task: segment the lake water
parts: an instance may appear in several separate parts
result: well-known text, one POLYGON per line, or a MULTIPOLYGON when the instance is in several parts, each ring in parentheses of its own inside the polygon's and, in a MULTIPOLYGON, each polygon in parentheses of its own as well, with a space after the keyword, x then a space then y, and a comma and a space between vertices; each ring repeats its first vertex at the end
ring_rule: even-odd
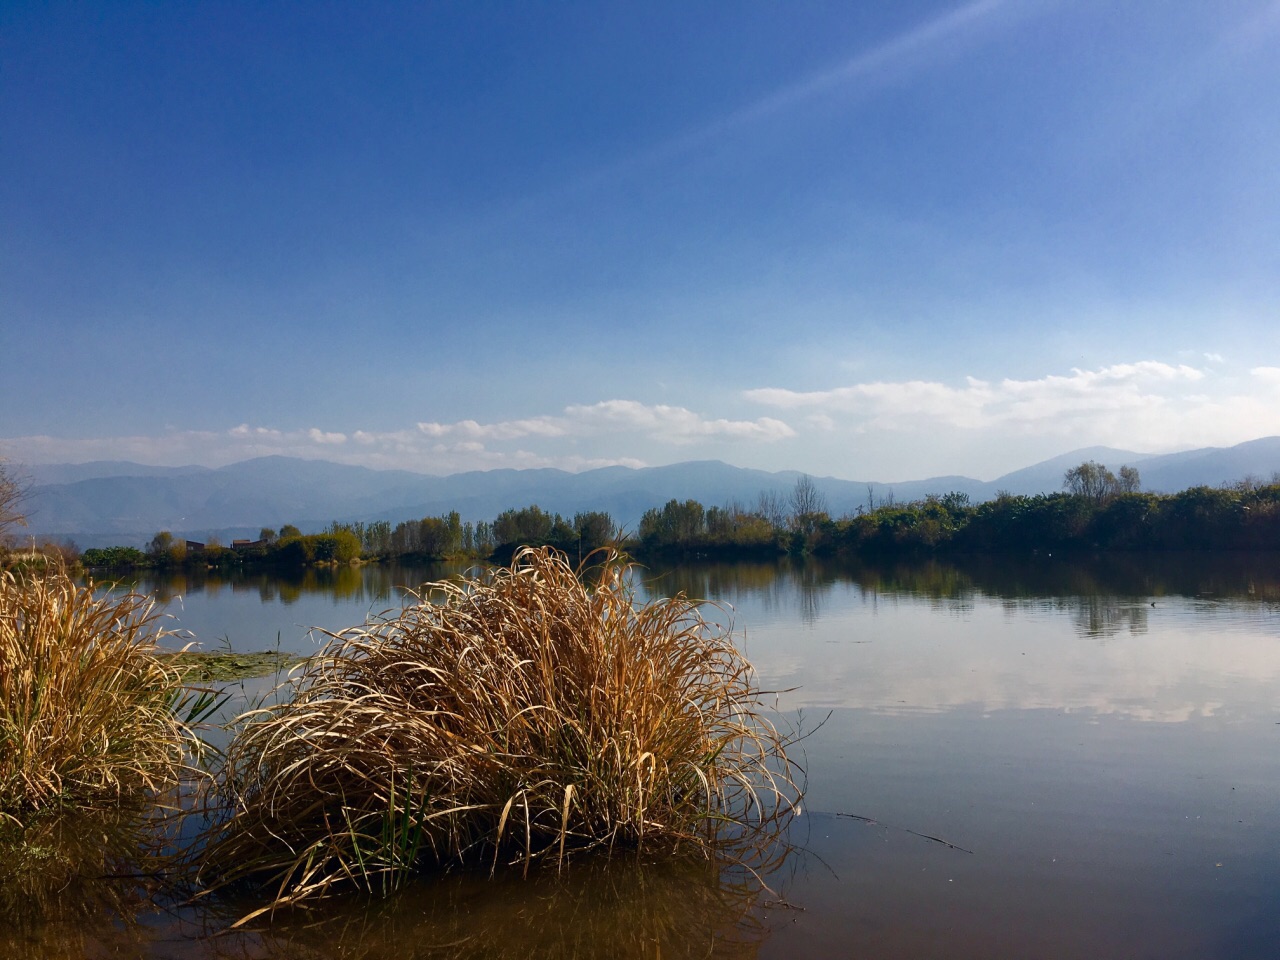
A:
MULTIPOLYGON (((816 731, 803 743, 808 783, 804 814, 792 827, 794 850, 768 878, 769 891, 705 864, 593 866, 531 881, 453 877, 420 886, 387 903, 326 906, 316 928, 296 923, 246 937, 199 938, 224 922, 185 908, 113 923, 108 908, 81 918, 70 941, 57 925, 29 934, 30 955, 305 957, 800 957, 1273 958, 1280 945, 1280 569, 1277 559, 1230 556, 1073 563, 1048 556, 1015 563, 873 567, 781 563, 690 566, 644 572, 642 592, 662 596, 679 590, 725 604, 742 646, 785 715, 816 731)), ((400 602, 398 589, 451 571, 366 566, 297 578, 143 582, 208 649, 315 651, 318 641, 308 628, 341 629, 400 602)))

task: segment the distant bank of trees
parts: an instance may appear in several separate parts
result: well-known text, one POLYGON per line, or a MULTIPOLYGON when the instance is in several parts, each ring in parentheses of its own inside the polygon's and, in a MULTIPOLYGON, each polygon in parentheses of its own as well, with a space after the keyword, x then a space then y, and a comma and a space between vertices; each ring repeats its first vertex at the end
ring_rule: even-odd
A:
POLYGON ((402 522, 393 527, 386 520, 372 523, 333 524, 330 531, 349 531, 360 543, 365 558, 414 558, 418 559, 485 558, 511 553, 521 545, 553 545, 571 554, 581 550, 584 555, 614 540, 617 534, 612 518, 606 512, 579 512, 570 520, 557 513, 547 513, 534 504, 521 509, 507 509, 491 522, 463 522, 457 510, 442 516, 402 522))
POLYGON ((1092 460, 1065 472, 1062 493, 1025 496, 1001 493, 993 500, 974 505, 965 493, 951 493, 898 504, 891 497, 856 514, 833 519, 804 477, 780 514, 764 501, 754 509, 704 507, 696 501, 670 501, 665 507, 648 511, 640 523, 638 553, 727 555, 775 552, 864 555, 1081 551, 1260 550, 1280 549, 1280 476, 1266 482, 1248 479, 1224 488, 1194 487, 1175 494, 1141 493, 1139 471, 1133 467, 1122 467, 1117 475, 1092 460))
POLYGON ((775 491, 763 491, 752 506, 734 503, 721 507, 705 507, 696 500, 672 500, 662 507, 649 510, 641 518, 633 549, 642 554, 762 555, 803 551, 816 542, 819 529, 830 522, 827 502, 810 476, 800 476, 787 496, 775 491))
POLYGON ((608 512, 580 512, 571 519, 532 506, 504 511, 492 522, 463 522, 458 512, 392 524, 388 521, 333 523, 320 534, 304 534, 293 524, 280 529, 262 528, 257 540, 223 544, 215 540, 197 542, 176 538, 168 530, 156 533, 145 552, 132 547, 95 548, 84 551, 80 561, 86 566, 115 568, 260 565, 286 567, 385 560, 504 559, 522 545, 553 545, 573 556, 584 556, 620 537, 608 512))
POLYGON ((152 538, 145 552, 129 547, 92 548, 84 551, 80 558, 83 565, 89 567, 146 567, 161 568, 195 566, 226 567, 252 563, 292 567, 323 563, 349 563, 362 557, 361 542, 349 531, 335 524, 328 531, 304 536, 296 526, 287 525, 278 533, 272 528, 263 528, 257 541, 244 540, 225 545, 216 539, 199 542, 176 538, 168 531, 160 531, 152 538))
POLYGON ((820 553, 880 554, 950 552, 978 553, 1059 551, 1267 550, 1280 548, 1280 476, 1264 482, 1248 479, 1224 488, 1195 487, 1173 494, 1141 493, 1138 470, 1124 466, 1117 477, 1099 464, 1088 462, 1066 472, 1062 493, 1022 496, 1000 493, 995 499, 974 505, 961 493, 902 504, 886 504, 857 516, 821 521, 805 548, 820 553))
POLYGON ((890 496, 851 515, 831 518, 826 500, 810 477, 801 477, 788 495, 766 490, 753 505, 706 506, 695 500, 674 500, 644 512, 637 529, 625 540, 607 512, 580 512, 570 518, 532 506, 504 511, 491 522, 463 522, 457 512, 405 522, 334 523, 322 533, 305 535, 296 527, 264 528, 255 542, 190 544, 161 531, 145 552, 126 547, 84 551, 83 562, 89 566, 222 565, 256 563, 287 566, 367 560, 508 559, 519 545, 553 545, 574 557, 582 557, 613 542, 641 558, 671 556, 767 556, 791 552, 836 555, 1027 552, 1273 549, 1280 548, 1280 475, 1267 482, 1248 480, 1223 488, 1196 487, 1174 494, 1143 493, 1137 468, 1122 467, 1116 475, 1098 463, 1087 462, 1064 473, 1063 492, 1029 496, 1000 493, 995 499, 974 505, 963 492, 896 504, 890 496))

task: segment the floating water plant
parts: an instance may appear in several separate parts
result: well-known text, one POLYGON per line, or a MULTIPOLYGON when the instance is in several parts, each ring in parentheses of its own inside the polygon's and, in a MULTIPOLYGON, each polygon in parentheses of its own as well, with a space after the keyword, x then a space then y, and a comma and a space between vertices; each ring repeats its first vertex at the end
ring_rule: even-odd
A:
POLYGON ((751 667, 734 646, 730 632, 703 617, 699 603, 682 596, 636 605, 630 568, 611 554, 577 570, 554 549, 522 549, 510 565, 471 579, 428 584, 398 611, 333 635, 328 646, 296 671, 278 703, 248 715, 229 748, 214 805, 227 811, 209 830, 200 875, 210 887, 251 880, 264 885, 277 907, 348 885, 384 893, 418 870, 454 863, 524 867, 546 859, 559 863, 588 849, 695 850, 710 856, 781 825, 799 799, 785 737, 767 718, 751 667))
POLYGON ((148 800, 172 790, 190 770, 188 749, 196 742, 189 723, 214 706, 211 693, 186 689, 181 672, 156 651, 156 643, 165 633, 153 600, 139 595, 112 596, 75 583, 63 570, 36 573, 0 572, 0 820, 21 824, 34 815, 64 807, 111 806, 148 800))
POLYGON ((302 657, 278 651, 267 651, 240 653, 219 651, 211 652, 184 650, 169 655, 168 663, 178 669, 186 681, 213 682, 222 683, 281 674, 301 661, 302 657))

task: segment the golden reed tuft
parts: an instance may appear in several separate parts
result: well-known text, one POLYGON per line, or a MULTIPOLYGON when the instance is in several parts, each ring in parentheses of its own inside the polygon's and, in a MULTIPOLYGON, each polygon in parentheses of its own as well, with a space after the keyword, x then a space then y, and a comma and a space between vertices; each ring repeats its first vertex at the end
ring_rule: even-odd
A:
POLYGON ((19 823, 35 813, 67 806, 94 807, 149 800, 174 788, 189 771, 187 752, 195 740, 181 713, 191 700, 180 673, 156 652, 155 642, 164 635, 153 599, 137 595, 112 596, 75 583, 62 569, 40 572, 0 571, 0 818, 19 823))
POLYGON ((733 644, 730 631, 703 619, 700 603, 682 595, 637 606, 632 589, 632 568, 610 551, 576 569, 551 548, 524 548, 508 566, 465 581, 427 584, 399 612, 333 635, 327 647, 295 672, 278 704, 250 713, 232 742, 211 808, 228 811, 208 830, 200 877, 213 889, 246 880, 265 885, 277 908, 348 884, 384 893, 418 870, 451 863, 529 864, 594 849, 699 850, 709 855, 778 829, 795 810, 800 792, 785 752, 788 740, 766 717, 752 669, 733 644))

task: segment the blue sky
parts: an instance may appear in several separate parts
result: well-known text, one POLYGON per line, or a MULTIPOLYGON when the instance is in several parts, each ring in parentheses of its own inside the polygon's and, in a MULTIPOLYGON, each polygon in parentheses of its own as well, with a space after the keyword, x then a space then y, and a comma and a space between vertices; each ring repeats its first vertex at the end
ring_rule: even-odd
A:
POLYGON ((438 473, 487 467, 637 465, 714 457, 745 466, 887 481, 959 472, 984 479, 1067 450, 1101 443, 1154 453, 1280 434, 1280 2, 1165 2, 660 3, 7 3, 0 13, 0 454, 28 463, 113 459, 217 465, 271 452, 438 473))

